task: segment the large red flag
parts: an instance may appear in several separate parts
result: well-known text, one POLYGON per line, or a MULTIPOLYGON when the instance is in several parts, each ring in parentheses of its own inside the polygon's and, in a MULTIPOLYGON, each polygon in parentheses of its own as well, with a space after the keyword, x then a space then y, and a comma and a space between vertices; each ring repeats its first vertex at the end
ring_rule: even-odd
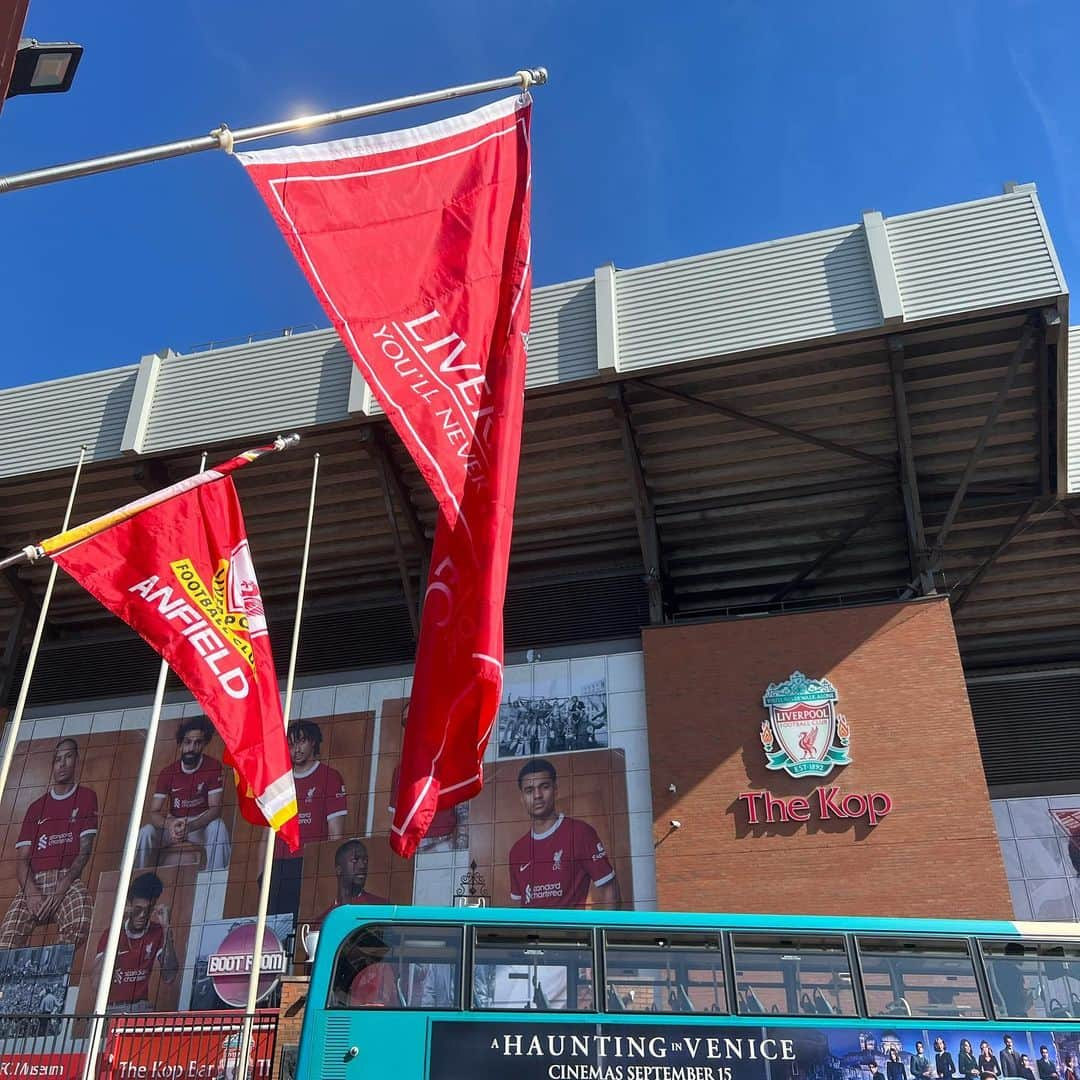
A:
POLYGON ((521 95, 444 122, 389 134, 240 155, 315 292, 438 501, 439 508, 390 842, 401 855, 411 855, 436 812, 473 796, 481 787, 481 761, 498 708, 502 682, 504 600, 520 446, 530 295, 529 194, 529 99, 521 95))
POLYGON ((255 825, 271 825, 294 851, 299 845, 297 803, 267 625, 235 486, 226 473, 245 461, 242 456, 179 484, 175 496, 142 509, 152 496, 108 515, 119 523, 104 526, 99 520, 41 543, 42 550, 112 612, 129 624, 161 655, 194 696, 216 728, 226 748, 224 759, 237 773, 237 795, 242 814, 255 825))

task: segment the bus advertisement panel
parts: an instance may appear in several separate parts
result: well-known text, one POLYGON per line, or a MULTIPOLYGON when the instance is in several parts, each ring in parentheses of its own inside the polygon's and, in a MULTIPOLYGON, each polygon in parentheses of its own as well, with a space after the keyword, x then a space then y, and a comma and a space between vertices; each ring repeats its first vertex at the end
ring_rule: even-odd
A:
POLYGON ((1045 1029, 1004 1031, 1001 1026, 932 1028, 921 1026, 873 1027, 865 1025, 752 1026, 643 1021, 633 1025, 625 1023, 461 1022, 437 1019, 432 1022, 429 1080, 464 1080, 480 1076, 493 1080, 961 1080, 1019 1077, 1023 1080, 1062 1080, 1074 1066, 1078 1033, 1045 1029))

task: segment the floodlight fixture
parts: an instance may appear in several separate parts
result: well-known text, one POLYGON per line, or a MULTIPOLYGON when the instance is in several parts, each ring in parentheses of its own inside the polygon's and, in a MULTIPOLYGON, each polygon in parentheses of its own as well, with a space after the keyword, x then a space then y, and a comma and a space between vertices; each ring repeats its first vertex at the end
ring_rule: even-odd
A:
POLYGON ((45 43, 32 38, 25 38, 20 40, 6 97, 10 98, 18 95, 66 92, 70 87, 83 52, 82 46, 72 42, 57 42, 45 43))

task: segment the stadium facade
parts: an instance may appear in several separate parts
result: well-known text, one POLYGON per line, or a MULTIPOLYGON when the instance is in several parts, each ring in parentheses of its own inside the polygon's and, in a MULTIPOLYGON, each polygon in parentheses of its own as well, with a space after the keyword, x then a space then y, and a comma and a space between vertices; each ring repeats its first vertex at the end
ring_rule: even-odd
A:
MULTIPOLYGON (((294 609, 313 451, 322 460, 293 719, 307 721, 296 776, 308 837, 301 860, 277 860, 272 923, 281 944, 279 970, 305 971, 301 930, 346 896, 449 905, 469 890, 505 906, 601 903, 656 908, 1076 919, 1080 906, 1080 784, 1069 767, 1080 736, 1080 440, 1070 437, 1068 291, 1034 185, 1009 185, 1000 196, 888 218, 875 211, 844 227, 635 269, 601 266, 592 276, 535 290, 523 453, 507 609, 507 684, 481 796, 440 820, 412 863, 391 855, 386 836, 435 506, 333 331, 288 332, 183 352, 168 349, 79 376, 0 391, 6 441, 0 469, 0 540, 10 551, 58 530, 80 445, 88 447, 74 518, 91 517, 243 448, 296 429, 302 444, 236 477, 281 666, 294 609), (555 774, 555 825, 536 837, 520 774, 537 757, 555 774)), ((96 950, 107 924, 158 663, 150 650, 62 574, 51 605, 11 780, 0 804, 0 1013, 40 1010, 44 994, 73 1014, 91 1008, 96 950), (93 838, 77 902, 42 925, 18 917, 17 846, 39 841, 31 817, 76 784, 79 832, 93 838), (74 780, 57 764, 59 744, 75 748, 74 780)), ((143 825, 136 876, 167 907, 175 964, 130 965, 127 1003, 164 1011, 229 1007, 262 865, 258 838, 239 816, 217 744, 182 689, 171 683, 149 800, 134 809, 143 825), (166 843, 155 817, 175 798, 202 821, 182 842, 166 843)), ((0 701, 14 703, 49 569, 38 563, 0 577, 0 701)))

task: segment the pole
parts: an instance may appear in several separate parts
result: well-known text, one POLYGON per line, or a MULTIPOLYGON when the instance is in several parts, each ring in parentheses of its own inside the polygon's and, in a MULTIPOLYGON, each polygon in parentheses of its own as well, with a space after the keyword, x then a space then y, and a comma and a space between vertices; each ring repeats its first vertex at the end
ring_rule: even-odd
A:
MULTIPOLYGON (((261 970, 263 938, 265 931, 273 866, 275 835, 272 829, 267 829, 256 925, 240 1056, 236 1076, 246 1078, 253 1040, 254 1016, 258 1000, 258 986, 261 970)), ((310 551, 319 467, 320 455, 316 452, 313 457, 313 467, 305 536, 287 673, 283 716, 286 732, 289 724, 310 551)))
MULTIPOLYGON (((8 780, 16 743, 43 634, 56 578, 58 567, 54 562, 51 567, 43 597, 16 705, 7 727, 7 734, 0 759, 0 797, 4 792, 8 780)), ((87 448, 85 444, 81 447, 73 478, 61 529, 66 530, 69 526, 76 493, 80 479, 87 448)))
MULTIPOLYGON (((99 979, 92 1011, 93 1016, 84 1059, 83 1080, 92 1080, 98 1047, 105 1021, 120 935, 125 915, 127 895, 133 872, 141 820, 140 810, 144 803, 150 780, 153 755, 156 745, 169 668, 168 663, 163 659, 160 666, 133 799, 133 810, 128 823, 120 868, 99 979)), ((204 470, 207 456, 204 451, 200 464, 200 473, 204 470)))
POLYGON ((524 91, 532 85, 543 85, 547 80, 547 70, 542 68, 522 69, 513 75, 360 106, 230 131, 225 123, 208 135, 0 177, 0 194, 33 187, 214 149, 222 149, 231 152, 234 144, 280 135, 308 128, 325 126, 496 90, 519 87, 524 91))
POLYGON ((128 825, 117 886, 94 1004, 90 1033, 87 1042, 82 1076, 84 1080, 92 1080, 96 1063, 97 1049, 105 1022, 120 935, 125 915, 126 902, 134 865, 141 817, 139 810, 143 804, 150 777, 152 758, 156 742, 169 668, 164 659, 161 663, 138 776, 132 813, 128 825))

